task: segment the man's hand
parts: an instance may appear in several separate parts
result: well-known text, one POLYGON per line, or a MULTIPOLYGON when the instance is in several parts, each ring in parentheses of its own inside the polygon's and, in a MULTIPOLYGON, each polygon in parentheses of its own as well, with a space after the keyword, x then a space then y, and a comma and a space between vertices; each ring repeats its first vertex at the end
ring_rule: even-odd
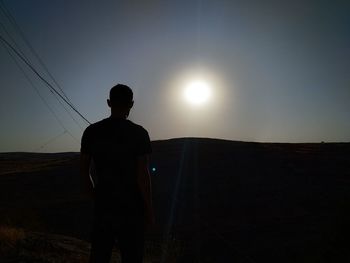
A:
POLYGON ((95 192, 94 191, 94 187, 93 189, 92 185, 89 187, 84 187, 82 194, 83 199, 87 199, 90 200, 94 199, 95 192))
POLYGON ((152 208, 150 209, 146 209, 145 214, 145 225, 146 229, 148 229, 152 228, 155 224, 155 218, 153 209, 152 208))
POLYGON ((94 190, 89 173, 91 158, 91 156, 87 154, 83 153, 81 153, 80 158, 80 174, 82 181, 82 192, 83 198, 92 199, 93 199, 94 195, 94 190))
POLYGON ((148 156, 144 155, 146 156, 140 156, 138 160, 137 178, 139 188, 142 194, 144 200, 145 216, 145 227, 148 228, 152 227, 155 223, 154 211, 153 210, 152 199, 151 180, 149 171, 148 167, 149 165, 148 156))

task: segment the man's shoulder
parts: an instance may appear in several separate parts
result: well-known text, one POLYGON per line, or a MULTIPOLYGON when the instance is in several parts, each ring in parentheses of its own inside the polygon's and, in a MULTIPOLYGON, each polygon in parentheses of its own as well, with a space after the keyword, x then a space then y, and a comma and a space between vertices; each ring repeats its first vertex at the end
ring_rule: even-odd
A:
POLYGON ((127 123, 130 127, 132 129, 138 134, 143 135, 147 135, 148 137, 148 132, 144 127, 129 120, 127 120, 127 123))
POLYGON ((128 125, 129 125, 135 129, 137 129, 141 131, 147 131, 144 127, 138 124, 137 124, 130 120, 127 120, 128 125))
POLYGON ((99 128, 105 126, 106 122, 107 119, 103 119, 101 120, 91 124, 88 126, 87 127, 85 130, 85 131, 89 131, 89 132, 99 128))
POLYGON ((102 127, 106 125, 108 125, 109 119, 110 118, 107 118, 103 119, 94 123, 89 126, 90 127, 93 129, 95 128, 102 127))
POLYGON ((144 155, 150 154, 152 151, 151 145, 150 142, 150 138, 147 130, 142 126, 138 124, 133 123, 132 121, 128 120, 128 124, 132 126, 134 128, 133 131, 134 131, 131 136, 135 139, 134 143, 135 142, 137 146, 137 153, 139 156, 144 155))

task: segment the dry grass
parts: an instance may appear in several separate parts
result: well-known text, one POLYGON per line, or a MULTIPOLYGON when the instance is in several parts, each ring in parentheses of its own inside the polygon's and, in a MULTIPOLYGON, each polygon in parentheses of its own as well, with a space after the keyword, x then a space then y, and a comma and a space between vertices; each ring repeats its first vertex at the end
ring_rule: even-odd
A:
POLYGON ((0 259, 6 262, 50 263, 62 263, 64 262, 79 263, 87 262, 88 258, 88 245, 84 242, 76 239, 55 235, 48 235, 35 232, 26 232, 25 230, 9 226, 0 226, 0 259))
MULTIPOLYGON (((84 241, 74 238, 58 235, 27 231, 22 229, 4 225, 0 227, 0 259, 6 262, 48 263, 81 263, 88 262, 90 248, 90 244, 84 241)), ((183 246, 182 242, 172 240, 169 242, 164 242, 165 240, 147 241, 145 249, 145 263, 155 262, 159 262, 163 259, 170 263, 176 262, 178 257, 183 253, 183 246)), ((120 252, 117 246, 113 251, 111 262, 116 263, 121 262, 120 252)))
POLYGON ((0 226, 0 239, 1 245, 3 242, 11 246, 15 246, 17 243, 25 238, 25 234, 23 230, 21 229, 16 228, 8 226, 0 226))
POLYGON ((20 244, 22 243, 26 236, 24 231, 23 230, 8 226, 0 226, 0 254, 1 258, 12 258, 16 257, 19 251, 20 244))
POLYGON ((16 155, 15 153, 0 153, 0 175, 4 175, 21 173, 36 172, 54 169, 78 161, 78 155, 73 155, 69 153, 65 156, 64 155, 60 156, 52 155, 54 156, 31 153, 20 153, 16 155))

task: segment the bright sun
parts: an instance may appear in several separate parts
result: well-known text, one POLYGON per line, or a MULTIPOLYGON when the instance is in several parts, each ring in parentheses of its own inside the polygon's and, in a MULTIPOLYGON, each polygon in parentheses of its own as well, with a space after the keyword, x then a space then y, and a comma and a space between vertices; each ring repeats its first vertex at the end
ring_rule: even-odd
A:
POLYGON ((210 85, 206 82, 197 80, 197 81, 190 82, 186 87, 184 91, 184 95, 186 100, 191 104, 196 105, 201 105, 208 101, 211 95, 210 85))

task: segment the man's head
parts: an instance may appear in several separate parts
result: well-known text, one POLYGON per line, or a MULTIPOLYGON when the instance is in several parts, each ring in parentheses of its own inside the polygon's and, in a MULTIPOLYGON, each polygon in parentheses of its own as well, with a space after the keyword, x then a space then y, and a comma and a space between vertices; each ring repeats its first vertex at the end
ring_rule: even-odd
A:
POLYGON ((118 84, 113 87, 112 87, 110 91, 109 98, 107 101, 108 105, 112 110, 112 114, 119 114, 128 116, 131 108, 132 108, 134 102, 133 101, 133 93, 131 89, 131 88, 126 85, 120 84, 118 84))

